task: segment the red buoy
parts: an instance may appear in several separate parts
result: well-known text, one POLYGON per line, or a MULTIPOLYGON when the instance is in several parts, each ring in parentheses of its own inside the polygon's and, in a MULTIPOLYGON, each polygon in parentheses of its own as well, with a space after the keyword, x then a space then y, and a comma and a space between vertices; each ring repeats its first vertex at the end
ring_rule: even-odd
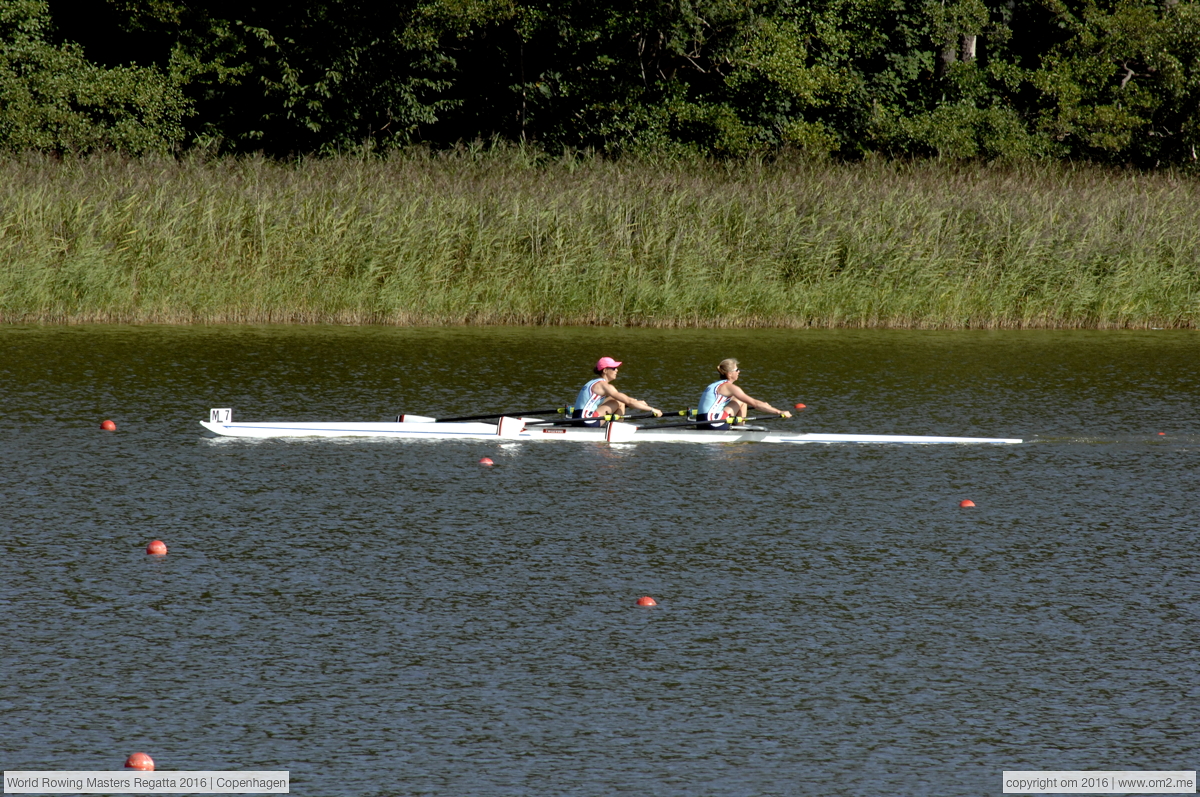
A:
POLYGON ((148 545, 145 552, 149 555, 164 556, 168 553, 168 547, 160 540, 153 540, 148 545))
POLYGON ((975 503, 969 499, 965 499, 959 502, 959 506, 963 508, 971 507, 975 507, 975 503))
POLYGON ((110 420, 104 420, 101 425, 102 430, 111 431, 115 431, 117 427, 114 421, 110 420))
POLYGON ((479 460, 480 465, 488 466, 492 466, 494 464, 493 460, 487 457, 484 457, 479 460))
POLYGON ((806 408, 806 405, 802 403, 796 403, 794 406, 795 409, 802 409, 806 408))
POLYGON ((656 606, 657 604, 655 600, 651 597, 647 596, 644 596, 639 598, 635 603, 639 606, 656 606))
POLYGON ((146 771, 151 771, 155 770, 155 764, 152 758, 144 753, 138 752, 129 756, 124 764, 125 768, 146 771))

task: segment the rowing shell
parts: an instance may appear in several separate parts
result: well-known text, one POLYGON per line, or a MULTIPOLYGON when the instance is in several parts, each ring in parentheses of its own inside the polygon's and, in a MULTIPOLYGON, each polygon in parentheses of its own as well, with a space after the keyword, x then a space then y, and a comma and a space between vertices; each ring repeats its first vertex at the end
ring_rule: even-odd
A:
POLYGON ((717 442, 807 443, 1018 444, 1022 439, 889 435, 824 434, 818 433, 794 434, 778 431, 744 430, 705 430, 681 428, 658 429, 626 423, 610 423, 604 428, 554 427, 531 425, 539 419, 503 417, 495 424, 477 422, 445 423, 397 422, 233 422, 230 409, 211 409, 210 420, 200 422, 206 429, 220 436, 249 438, 326 437, 384 437, 416 439, 492 439, 607 442, 611 443, 664 442, 710 443, 717 442))

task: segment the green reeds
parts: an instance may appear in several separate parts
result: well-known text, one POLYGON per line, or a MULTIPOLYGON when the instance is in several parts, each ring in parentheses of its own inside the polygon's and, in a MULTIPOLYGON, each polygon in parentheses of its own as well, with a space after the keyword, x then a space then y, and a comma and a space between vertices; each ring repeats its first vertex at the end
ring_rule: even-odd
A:
POLYGON ((166 323, 295 322, 426 324, 585 324, 666 326, 1192 327, 1200 314, 1200 184, 1193 179, 1086 168, 866 164, 656 164, 583 157, 538 162, 523 150, 432 155, 423 152, 278 163, 260 159, 128 159, 105 155, 72 161, 29 155, 0 160, 0 321, 166 323))

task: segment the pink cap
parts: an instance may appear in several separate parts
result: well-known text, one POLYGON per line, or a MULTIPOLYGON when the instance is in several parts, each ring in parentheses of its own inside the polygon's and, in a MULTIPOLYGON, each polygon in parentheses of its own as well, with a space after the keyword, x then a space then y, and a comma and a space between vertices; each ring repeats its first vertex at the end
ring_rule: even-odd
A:
POLYGON ((618 368, 623 364, 610 357, 602 357, 597 363, 596 370, 602 370, 606 368, 618 368))

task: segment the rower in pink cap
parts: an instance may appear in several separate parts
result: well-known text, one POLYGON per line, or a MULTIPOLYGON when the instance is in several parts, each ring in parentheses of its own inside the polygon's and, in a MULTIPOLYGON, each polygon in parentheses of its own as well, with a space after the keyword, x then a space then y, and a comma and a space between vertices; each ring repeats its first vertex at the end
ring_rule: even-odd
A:
POLYGON ((618 370, 622 363, 610 357, 602 357, 597 363, 594 369, 596 377, 583 386, 578 395, 574 405, 573 418, 584 419, 585 426, 598 426, 602 424, 602 416, 612 414, 624 415, 627 406, 653 413, 657 417, 662 416, 662 411, 646 403, 623 394, 610 384, 617 378, 618 370))

